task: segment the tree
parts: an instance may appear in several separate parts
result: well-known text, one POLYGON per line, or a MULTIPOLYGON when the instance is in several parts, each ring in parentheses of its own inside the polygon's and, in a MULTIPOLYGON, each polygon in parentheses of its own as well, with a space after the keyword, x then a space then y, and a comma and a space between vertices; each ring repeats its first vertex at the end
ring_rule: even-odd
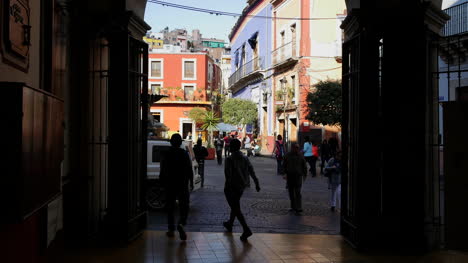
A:
POLYGON ((220 118, 212 111, 209 111, 205 113, 201 127, 204 131, 205 130, 209 131, 208 146, 208 148, 211 148, 213 137, 213 132, 216 128, 217 130, 217 126, 220 122, 220 118))
POLYGON ((307 96, 308 112, 307 119, 317 124, 328 125, 336 125, 340 126, 342 121, 342 90, 341 81, 333 80, 328 80, 324 81, 321 81, 315 85, 315 92, 309 92, 307 96))
POLYGON ((188 117, 192 120, 197 124, 202 124, 206 113, 206 111, 204 108, 196 107, 190 110, 188 114, 188 117))
POLYGON ((249 100, 233 98, 226 101, 222 104, 222 108, 223 120, 225 123, 242 127, 242 130, 244 130, 246 125, 255 123, 258 115, 257 110, 257 104, 249 100))

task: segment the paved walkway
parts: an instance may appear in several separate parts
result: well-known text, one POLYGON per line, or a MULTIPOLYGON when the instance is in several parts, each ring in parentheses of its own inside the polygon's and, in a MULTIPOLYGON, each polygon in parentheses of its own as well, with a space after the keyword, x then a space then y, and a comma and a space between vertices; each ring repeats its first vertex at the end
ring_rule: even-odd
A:
MULTIPOLYGON (((290 207, 288 194, 285 188, 285 180, 280 176, 276 175, 276 159, 264 157, 251 157, 250 159, 259 178, 262 190, 258 193, 252 188, 246 190, 241 201, 242 208, 248 223, 255 233, 289 233, 312 234, 339 234, 339 212, 330 212, 328 203, 329 192, 326 178, 320 176, 315 178, 307 177, 302 190, 304 211, 300 217, 288 211, 290 207)), ((229 209, 223 193, 224 181, 224 166, 218 166, 215 160, 208 160, 206 164, 206 170, 205 187, 192 193, 191 200, 191 208, 187 227, 187 231, 206 232, 223 232, 222 222, 227 220, 229 216, 229 209)), ((149 230, 167 230, 166 215, 162 212, 150 212, 149 230)), ((241 232, 241 228, 236 220, 233 232, 241 232)))
POLYGON ((63 257, 52 262, 83 263, 156 263, 187 262, 191 263, 238 262, 253 263, 282 262, 286 263, 293 262, 299 262, 376 263, 468 263, 468 255, 457 252, 445 251, 434 252, 424 255, 409 255, 401 256, 394 253, 383 253, 368 255, 359 253, 349 247, 339 235, 308 235, 286 234, 255 234, 245 243, 239 240, 239 233, 188 233, 188 241, 180 241, 177 237, 168 239, 163 231, 146 231, 142 236, 125 247, 119 248, 97 248, 66 250, 63 257))

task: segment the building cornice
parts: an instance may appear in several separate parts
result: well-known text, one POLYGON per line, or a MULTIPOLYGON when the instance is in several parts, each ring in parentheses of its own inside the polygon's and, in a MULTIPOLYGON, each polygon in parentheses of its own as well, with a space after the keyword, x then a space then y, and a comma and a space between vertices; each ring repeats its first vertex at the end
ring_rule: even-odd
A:
POLYGON ((155 103, 153 103, 159 105, 163 104, 178 105, 208 105, 208 106, 212 104, 211 102, 207 101, 159 101, 155 103))
POLYGON ((257 5, 266 0, 254 0, 247 3, 250 4, 243 10, 241 16, 240 16, 235 24, 232 29, 231 32, 228 37, 231 43, 234 35, 235 35, 247 16, 257 5))

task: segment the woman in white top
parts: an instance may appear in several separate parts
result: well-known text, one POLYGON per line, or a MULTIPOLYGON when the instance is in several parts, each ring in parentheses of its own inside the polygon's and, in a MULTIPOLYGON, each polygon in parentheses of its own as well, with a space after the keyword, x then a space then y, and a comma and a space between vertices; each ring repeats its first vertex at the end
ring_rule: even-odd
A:
POLYGON ((244 139, 244 147, 247 151, 247 156, 249 157, 253 155, 252 153, 251 144, 251 140, 249 136, 247 134, 244 139))

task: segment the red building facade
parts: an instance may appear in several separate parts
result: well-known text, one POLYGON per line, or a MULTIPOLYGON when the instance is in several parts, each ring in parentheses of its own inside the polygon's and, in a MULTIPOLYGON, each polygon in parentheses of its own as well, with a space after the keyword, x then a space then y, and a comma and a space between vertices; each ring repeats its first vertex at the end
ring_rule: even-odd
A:
POLYGON ((200 107, 219 112, 218 106, 214 104, 214 99, 219 92, 221 83, 221 71, 219 67, 210 56, 204 53, 175 53, 163 54, 149 53, 149 92, 155 94, 166 95, 167 97, 155 103, 151 106, 150 111, 155 120, 165 124, 169 128, 168 135, 178 132, 185 138, 189 132, 194 136, 201 131, 196 126, 194 122, 189 118, 188 114, 191 109, 195 107, 200 107))

